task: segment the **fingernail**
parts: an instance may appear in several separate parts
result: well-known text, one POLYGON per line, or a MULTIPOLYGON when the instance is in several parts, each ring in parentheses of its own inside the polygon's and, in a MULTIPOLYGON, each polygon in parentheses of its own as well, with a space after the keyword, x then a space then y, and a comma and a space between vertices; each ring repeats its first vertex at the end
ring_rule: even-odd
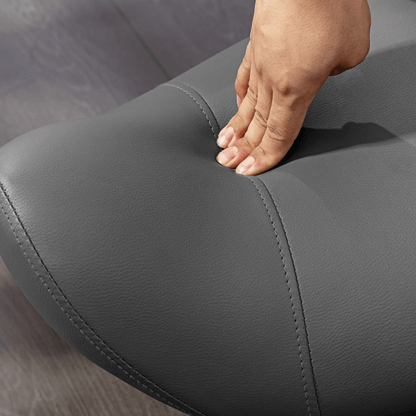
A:
POLYGON ((224 165, 226 164, 235 157, 238 153, 238 149, 236 146, 232 146, 220 152, 217 156, 217 160, 220 164, 224 165))
POLYGON ((255 161, 255 159, 254 157, 250 155, 236 168, 236 173, 241 174, 243 174, 247 172, 253 165, 255 161))
POLYGON ((224 148, 230 142, 234 135, 234 131, 232 126, 229 126, 221 131, 217 140, 217 142, 218 146, 224 148))

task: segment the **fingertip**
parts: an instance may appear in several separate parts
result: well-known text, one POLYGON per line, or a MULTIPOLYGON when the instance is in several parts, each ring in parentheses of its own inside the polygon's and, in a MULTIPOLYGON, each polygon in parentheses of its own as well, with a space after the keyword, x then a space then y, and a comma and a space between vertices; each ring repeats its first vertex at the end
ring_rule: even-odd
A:
POLYGON ((242 163, 243 166, 238 166, 238 172, 244 175, 248 175, 253 176, 266 172, 273 168, 277 166, 287 153, 284 149, 277 149, 273 152, 266 152, 264 148, 260 145, 253 150, 248 158, 244 161, 242 163))
POLYGON ((225 148, 229 146, 230 142, 234 136, 234 130, 232 126, 228 126, 222 130, 217 140, 217 145, 221 148, 225 148))

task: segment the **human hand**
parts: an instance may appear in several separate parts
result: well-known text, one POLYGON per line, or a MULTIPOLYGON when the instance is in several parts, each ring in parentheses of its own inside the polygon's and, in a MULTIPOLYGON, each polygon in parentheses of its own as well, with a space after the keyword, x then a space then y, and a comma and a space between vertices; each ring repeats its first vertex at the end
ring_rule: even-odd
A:
POLYGON ((238 111, 220 133, 217 142, 219 146, 226 148, 217 155, 217 161, 227 167, 236 169, 237 174, 254 175, 265 172, 278 164, 288 152, 299 133, 310 104, 327 77, 337 75, 356 66, 364 60, 370 48, 370 33, 371 19, 369 6, 366 0, 256 0, 250 38, 243 61, 239 68, 235 84, 237 99, 238 111))

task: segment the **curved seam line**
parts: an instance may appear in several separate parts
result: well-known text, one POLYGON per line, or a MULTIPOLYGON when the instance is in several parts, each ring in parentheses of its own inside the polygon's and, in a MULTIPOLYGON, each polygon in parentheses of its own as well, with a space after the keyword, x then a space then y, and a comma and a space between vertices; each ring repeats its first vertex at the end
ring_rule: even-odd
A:
MULTIPOLYGON (((282 252, 281 247, 279 240, 279 235, 277 231, 272 217, 270 211, 264 198, 260 190, 257 185, 251 177, 247 176, 255 186, 261 198, 269 216, 276 238, 279 250, 283 265, 287 285, 290 297, 292 313, 294 317, 297 342, 301 365, 301 369, 303 382, 304 386, 304 393, 306 400, 307 407, 309 416, 312 416, 311 411, 308 394, 305 374, 300 343, 298 328, 298 321, 296 315, 291 288, 289 282, 284 256, 282 252)), ((261 181, 263 184, 265 182, 261 181)))
MULTIPOLYGON (((289 241, 283 221, 283 220, 277 207, 277 204, 270 190, 264 181, 260 178, 258 178, 263 184, 267 190, 272 200, 281 223, 288 247, 289 252, 291 257, 298 289, 299 293, 300 303, 304 318, 306 317, 305 311, 303 307, 303 303, 302 300, 300 287, 298 282, 297 273, 293 257, 292 251, 290 247, 289 241)), ((321 414, 316 383, 314 371, 311 346, 309 342, 309 337, 308 335, 306 319, 304 319, 305 331, 306 338, 309 349, 310 360, 312 375, 312 379, 315 393, 316 397, 319 415, 321 414)))
POLYGON ((208 103, 201 93, 196 90, 196 89, 185 83, 181 81, 175 81, 182 84, 186 86, 192 90, 199 95, 211 112, 212 115, 217 125, 219 132, 221 129, 220 124, 218 121, 212 108, 208 103))
MULTIPOLYGON (((172 397, 180 403, 197 413, 203 416, 205 415, 189 406, 161 388, 147 378, 143 376, 126 362, 105 343, 89 326, 78 313, 63 293, 47 268, 40 255, 37 251, 21 221, 19 216, 5 190, 4 186, 0 181, 0 187, 29 241, 31 246, 35 252, 60 294, 65 300, 74 313, 81 321, 97 338, 106 348, 124 364, 134 372, 164 393, 172 397)), ((183 412, 188 412, 188 410, 181 409, 180 407, 172 403, 166 398, 154 391, 130 374, 104 352, 77 324, 56 298, 47 284, 40 274, 38 272, 25 251, 14 229, 11 221, 0 201, 0 206, 3 211, 20 246, 27 259, 44 286, 45 286, 62 311, 66 314, 69 319, 92 345, 101 353, 118 367, 125 374, 134 380, 140 385, 147 389, 159 397, 163 398, 171 406, 183 412)))
MULTIPOLYGON (((199 107, 202 111, 206 118, 208 122, 212 132, 214 136, 215 139, 216 137, 216 136, 212 125, 207 114, 206 113, 203 108, 197 100, 188 92, 182 88, 178 86, 171 84, 165 83, 160 86, 169 86, 174 87, 184 92, 189 96, 197 103, 199 107)), ((210 108, 209 105, 208 107, 210 108)), ((211 108, 210 110, 212 111, 211 108)))
MULTIPOLYGON (((309 416, 311 416, 311 412, 308 395, 307 388, 300 343, 296 313, 294 307, 293 299, 289 282, 285 263, 279 240, 279 237, 269 210, 267 204, 262 195, 261 192, 253 180, 248 176, 247 176, 255 186, 265 206, 272 224, 278 245, 282 261, 291 302, 292 311, 294 318, 297 337, 298 347, 301 364, 302 376, 304 384, 304 388, 308 411, 309 416)), ((171 86, 180 89, 193 99, 198 105, 204 114, 215 137, 215 133, 208 117, 201 105, 194 97, 181 87, 171 84, 166 83, 161 86, 171 86)), ((290 255, 292 255, 286 233, 283 224, 282 219, 277 208, 277 205, 265 183, 259 178, 258 178, 264 185, 268 191, 272 199, 281 222, 283 231, 284 231, 287 242, 290 255)), ((318 402, 318 399, 314 377, 312 358, 310 356, 310 362, 312 371, 313 381, 316 396, 318 402)), ((310 349, 310 346, 306 328, 307 328, 305 319, 304 321, 306 338, 310 349)), ((298 284, 300 304, 303 313, 304 315, 304 311, 300 295, 300 289, 298 284)), ((204 101, 205 103, 210 110, 212 114, 213 112, 210 106, 204 101)), ((182 82, 181 83, 187 86, 196 92, 193 88, 182 82)), ((293 260, 292 261, 296 277, 296 271, 293 260)), ((219 124, 214 115, 213 116, 219 126, 219 124)), ((319 408, 319 402, 318 404, 318 410, 319 408)))

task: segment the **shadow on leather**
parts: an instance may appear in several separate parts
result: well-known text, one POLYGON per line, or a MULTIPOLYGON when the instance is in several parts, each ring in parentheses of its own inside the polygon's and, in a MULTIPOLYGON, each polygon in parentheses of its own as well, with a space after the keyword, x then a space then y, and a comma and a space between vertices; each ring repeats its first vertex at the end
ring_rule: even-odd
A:
POLYGON ((416 82, 412 82, 414 78, 414 69, 416 50, 415 45, 407 45, 370 56, 359 66, 338 76, 330 77, 318 92, 309 108, 302 127, 297 138, 288 153, 274 169, 303 158, 325 153, 333 152, 352 147, 380 146, 380 142, 390 143, 400 141, 403 151, 398 168, 404 163, 403 157, 410 162, 415 160, 416 137, 412 141, 416 126, 416 82), (408 141, 402 139, 407 135, 408 141))

